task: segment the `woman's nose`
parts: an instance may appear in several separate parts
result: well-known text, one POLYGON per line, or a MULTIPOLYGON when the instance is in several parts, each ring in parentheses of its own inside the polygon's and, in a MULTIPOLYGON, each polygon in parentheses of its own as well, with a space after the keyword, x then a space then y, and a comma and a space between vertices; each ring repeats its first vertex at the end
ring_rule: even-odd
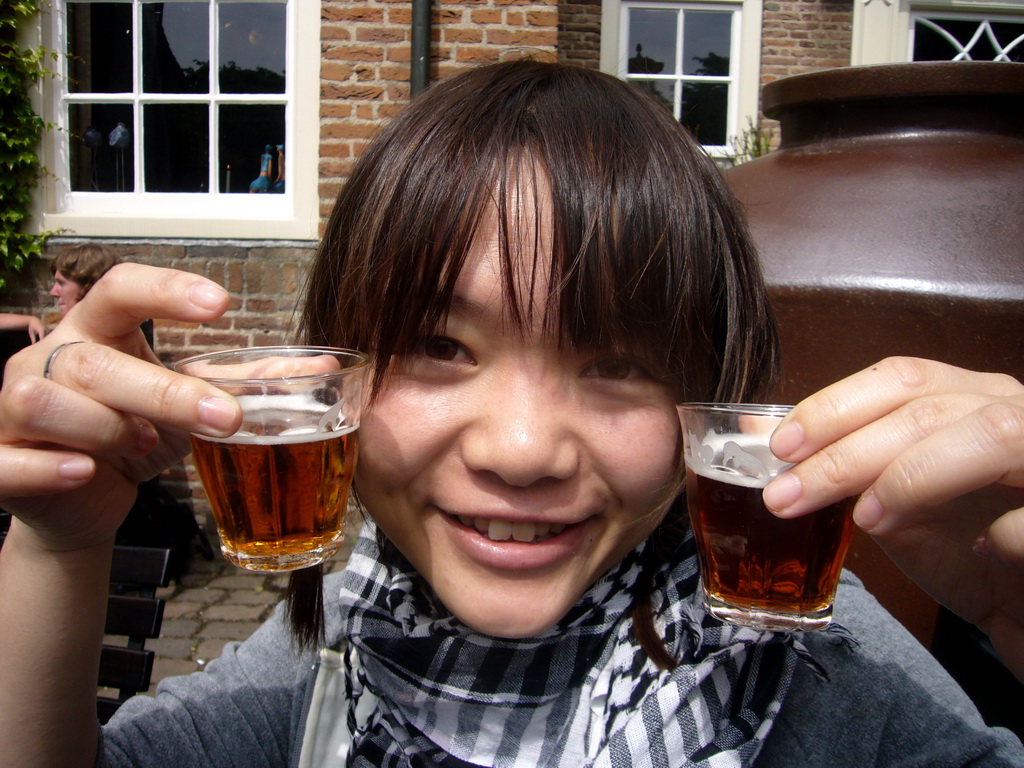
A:
POLYGON ((50 297, 59 298, 60 292, 56 281, 52 286, 49 292, 50 297))
POLYGON ((546 479, 568 479, 579 469, 581 450, 581 430, 569 396, 554 378, 534 377, 520 373, 510 375, 493 375, 487 385, 477 391, 470 420, 462 436, 461 454, 464 462, 473 471, 493 473, 510 486, 525 487, 546 479))

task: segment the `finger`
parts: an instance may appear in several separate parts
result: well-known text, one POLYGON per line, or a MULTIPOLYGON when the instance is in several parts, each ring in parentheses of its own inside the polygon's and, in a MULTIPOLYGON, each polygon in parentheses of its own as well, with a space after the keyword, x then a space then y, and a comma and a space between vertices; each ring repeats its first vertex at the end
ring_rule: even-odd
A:
POLYGON ((977 373, 934 361, 894 356, 828 387, 799 403, 784 420, 773 436, 770 446, 774 454, 786 461, 797 463, 828 445, 918 398, 945 394, 970 393, 1005 397, 1024 394, 1024 386, 1011 377, 1001 374, 977 373))
MULTIPOLYGON (((83 343, 65 346, 51 365, 49 382, 31 377, 23 377, 9 388, 7 397, 0 401, 0 410, 14 423, 26 420, 25 411, 42 410, 32 414, 37 426, 48 425, 50 429, 61 429, 61 435, 73 435, 91 423, 87 417, 103 418, 102 406, 115 411, 130 414, 154 424, 219 437, 232 434, 241 423, 241 411, 236 401, 215 387, 199 379, 179 374, 100 344, 83 343)), ((22 432, 18 436, 24 439, 39 439, 38 434, 22 432)), ((110 434, 116 434, 108 413, 106 420, 110 434)), ((55 442, 64 445, 66 437, 49 436, 55 442)))
POLYGON ((62 332, 66 322, 75 333, 71 338, 84 338, 108 344, 128 333, 135 333, 140 323, 149 318, 171 319, 189 322, 207 322, 222 315, 230 303, 230 296, 222 287, 203 277, 180 271, 124 262, 112 268, 95 284, 83 300, 74 306, 61 323, 62 332))
POLYGON ((25 378, 11 387, 3 405, 4 432, 6 441, 13 443, 20 440, 32 444, 50 444, 107 457, 120 456, 133 458, 148 455, 159 443, 159 436, 153 426, 146 421, 106 406, 86 396, 48 380, 31 380, 25 378))
POLYGON ((193 362, 187 362, 178 369, 190 375, 212 380, 237 382, 255 380, 259 381, 320 375, 340 371, 342 366, 334 355, 319 355, 311 357, 305 356, 294 357, 272 356, 250 362, 233 364, 210 363, 200 360, 193 362))
POLYGON ((986 405, 916 444, 901 454, 884 471, 855 508, 854 515, 858 525, 875 535, 884 536, 900 523, 901 516, 912 510, 932 507, 997 483, 1024 489, 1024 405, 1004 401, 986 405))
POLYGON ((992 523, 982 537, 979 549, 983 555, 991 557, 1001 563, 1015 568, 1024 568, 1024 508, 1018 508, 1002 516, 992 523))
POLYGON ((0 501, 21 497, 52 494, 73 490, 87 483, 96 473, 96 465, 91 457, 67 451, 44 450, 0 444, 0 463, 5 470, 0 479, 0 501))
POLYGON ((862 493, 884 472, 896 458, 917 444, 990 402, 989 398, 972 395, 918 398, 832 442, 810 456, 766 487, 763 498, 770 510, 783 517, 793 517, 821 508, 837 500, 862 493))

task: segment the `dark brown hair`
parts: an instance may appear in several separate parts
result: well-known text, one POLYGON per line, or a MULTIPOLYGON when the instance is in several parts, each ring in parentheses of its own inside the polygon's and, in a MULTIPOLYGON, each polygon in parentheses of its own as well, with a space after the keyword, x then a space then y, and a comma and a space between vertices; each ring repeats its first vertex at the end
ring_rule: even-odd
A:
MULTIPOLYGON (((737 205, 713 162, 661 104, 630 84, 599 72, 546 62, 521 60, 474 69, 439 83, 417 98, 369 147, 339 195, 309 277, 302 327, 308 343, 351 346, 369 352, 375 367, 374 391, 378 390, 394 356, 407 352, 444 322, 458 276, 486 211, 497 206, 504 263, 505 298, 511 317, 527 322, 531 303, 517 288, 517 215, 508 193, 524 175, 543 174, 551 189, 553 253, 534 254, 532 268, 548 270, 544 319, 561 343, 573 347, 642 350, 650 370, 683 400, 734 401, 762 399, 769 391, 777 369, 776 330, 753 247, 737 205)), ((680 504, 673 504, 664 524, 678 527, 686 518, 680 504)))
POLYGON ((79 299, 83 298, 92 286, 111 268, 119 262, 118 258, 107 253, 102 246, 91 243, 87 243, 73 247, 57 256, 50 266, 52 275, 59 271, 62 275, 81 286, 81 295, 79 299))

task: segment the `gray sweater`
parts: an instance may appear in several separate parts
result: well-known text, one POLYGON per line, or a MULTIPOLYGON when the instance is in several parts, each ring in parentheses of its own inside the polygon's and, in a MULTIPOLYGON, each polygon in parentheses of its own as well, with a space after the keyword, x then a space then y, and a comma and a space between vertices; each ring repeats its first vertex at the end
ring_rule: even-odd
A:
MULTIPOLYGON (((1024 747, 1010 731, 987 728, 968 697, 920 644, 869 595, 855 578, 846 573, 837 598, 836 617, 860 643, 853 651, 826 633, 806 633, 805 643, 830 676, 828 682, 817 679, 806 665, 799 664, 779 716, 756 763, 759 768, 861 768, 879 766, 943 768, 947 766, 1024 766, 1024 747)), ((124 705, 102 732, 98 768, 190 768, 194 766, 237 766, 241 768, 295 768, 298 764, 307 711, 316 675, 316 656, 295 653, 279 608, 274 617, 242 644, 232 644, 202 672, 161 682, 155 698, 138 696, 124 705)), ((327 579, 328 638, 341 635, 335 576, 327 579)))

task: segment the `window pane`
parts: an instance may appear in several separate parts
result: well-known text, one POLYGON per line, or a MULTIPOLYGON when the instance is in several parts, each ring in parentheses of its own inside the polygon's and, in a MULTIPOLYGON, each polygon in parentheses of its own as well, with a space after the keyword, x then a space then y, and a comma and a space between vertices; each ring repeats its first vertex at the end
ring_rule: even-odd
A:
POLYGON ((921 23, 915 24, 913 61, 948 61, 954 59, 959 52, 959 48, 935 30, 921 23))
POLYGON ((675 74, 677 31, 677 12, 673 10, 630 9, 629 15, 628 72, 639 74, 675 74))
POLYGON ((1000 60, 1021 61, 1023 53, 1020 42, 1014 47, 1013 42, 1024 33, 1024 24, 1011 22, 987 22, 977 19, 963 19, 933 18, 928 20, 920 19, 915 23, 913 61, 935 61, 952 60, 959 55, 961 60, 989 61, 1000 60), (981 28, 981 33, 972 46, 971 41, 981 28), (1006 58, 998 58, 1005 53, 1006 58), (957 42, 952 42, 949 37, 957 42))
POLYGON ((1001 48, 1009 61, 1016 62, 1024 62, 1024 38, 1024 23, 1010 22, 991 22, 990 26, 1001 48))
POLYGON ((209 172, 209 107, 204 104, 153 104, 144 106, 144 160, 145 192, 207 192, 209 172))
POLYGON ((69 109, 69 156, 71 172, 69 183, 72 191, 119 192, 134 192, 134 130, 131 104, 70 104, 69 109))
POLYGON ((724 145, 726 141, 728 98, 728 85, 724 83, 683 83, 683 98, 681 123, 688 128, 702 145, 724 145))
POLYGON ((220 109, 220 127, 219 150, 221 164, 219 175, 220 192, 249 193, 251 185, 255 184, 254 191, 271 192, 284 192, 283 150, 277 150, 285 144, 285 109, 283 105, 223 105, 220 109), (262 157, 269 154, 269 159, 262 157))
POLYGON ((148 93, 209 93, 209 35, 208 4, 202 3, 175 2, 171 3, 145 3, 142 8, 143 64, 143 88, 148 93))
POLYGON ((283 93, 285 89, 286 5, 282 3, 224 3, 219 6, 219 57, 220 63, 219 86, 222 93, 283 93))
POLYGON ((121 93, 133 91, 132 68, 132 5, 120 3, 69 3, 67 8, 68 42, 69 91, 73 93, 121 93))
POLYGON ((676 81, 672 80, 630 80, 630 82, 637 87, 652 94, 675 116, 674 95, 676 81))
POLYGON ((684 56, 683 67, 685 75, 729 76, 732 14, 723 12, 688 11, 684 14, 683 25, 683 46, 684 56))

